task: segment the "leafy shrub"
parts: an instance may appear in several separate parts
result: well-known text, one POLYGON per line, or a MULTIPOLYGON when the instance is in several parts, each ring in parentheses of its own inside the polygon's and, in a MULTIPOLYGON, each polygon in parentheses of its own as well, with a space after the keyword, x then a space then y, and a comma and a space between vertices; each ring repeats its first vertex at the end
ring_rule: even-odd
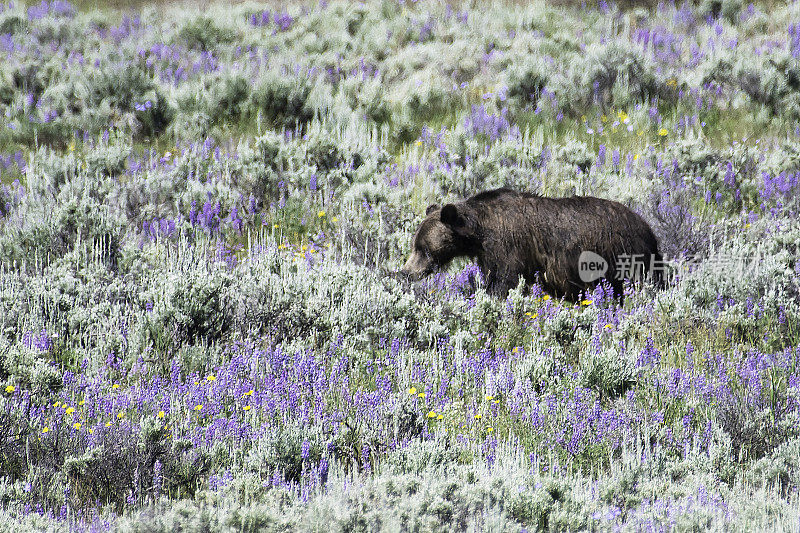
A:
POLYGON ((508 96, 517 99, 523 104, 530 103, 535 106, 542 90, 547 86, 549 80, 548 71, 540 61, 530 61, 526 64, 515 67, 509 71, 508 90, 508 96))
POLYGON ((592 352, 584 353, 581 361, 582 371, 581 381, 583 386, 597 390, 601 398, 614 398, 623 394, 636 384, 635 363, 615 349, 606 349, 599 353, 592 352))
POLYGON ((575 113, 581 112, 595 104, 605 110, 614 107, 625 109, 636 102, 647 103, 654 99, 670 102, 675 100, 677 95, 656 72, 655 66, 634 47, 614 42, 609 44, 593 44, 588 46, 584 54, 574 56, 575 69, 569 77, 554 79, 553 88, 560 101, 575 113))
POLYGON ((200 98, 201 107, 214 123, 236 120, 247 108, 246 104, 250 93, 250 82, 242 76, 237 74, 219 75, 205 80, 200 98))
POLYGON ((710 235, 704 228, 700 220, 692 212, 690 201, 690 195, 686 189, 674 184, 673 186, 666 186, 662 189, 651 192, 647 205, 643 210, 645 218, 650 224, 658 240, 659 250, 663 257, 671 259, 685 256, 695 258, 701 257, 708 249, 710 235))
POLYGON ((305 78, 297 77, 288 79, 272 74, 260 82, 254 89, 251 96, 253 106, 256 112, 260 111, 266 119, 272 122, 279 127, 293 127, 297 125, 304 126, 314 117, 315 110, 309 100, 311 88, 305 78))
POLYGON ((58 202, 48 210, 35 203, 30 194, 16 215, 22 220, 16 228, 8 226, 0 237, 0 252, 3 256, 3 261, 12 264, 25 265, 30 268, 38 264, 46 264, 76 249, 87 256, 94 253, 110 268, 115 268, 119 255, 119 247, 122 236, 122 229, 119 219, 111 215, 107 207, 86 192, 80 193, 71 190, 63 192, 58 202))
POLYGON ((455 98, 436 77, 432 79, 414 76, 407 85, 407 94, 404 100, 412 120, 416 121, 429 122, 432 118, 450 113, 455 106, 455 98))
POLYGON ((186 23, 180 30, 178 36, 188 47, 204 51, 216 50, 220 45, 229 43, 234 41, 237 36, 235 31, 229 28, 222 27, 218 25, 210 17, 199 17, 186 23))
POLYGON ((767 106, 773 113, 796 118, 800 116, 800 106, 796 101, 796 95, 800 89, 800 63, 797 58, 787 53, 777 53, 764 58, 756 70, 746 62, 737 65, 736 76, 742 90, 754 100, 767 106))
POLYGON ((161 351, 167 352, 184 344, 211 343, 220 340, 230 326, 232 318, 227 292, 232 283, 230 276, 220 271, 216 271, 213 276, 205 276, 201 271, 192 273, 170 273, 171 282, 163 287, 164 293, 150 295, 148 301, 153 302, 152 312, 148 314, 144 324, 146 337, 161 351))

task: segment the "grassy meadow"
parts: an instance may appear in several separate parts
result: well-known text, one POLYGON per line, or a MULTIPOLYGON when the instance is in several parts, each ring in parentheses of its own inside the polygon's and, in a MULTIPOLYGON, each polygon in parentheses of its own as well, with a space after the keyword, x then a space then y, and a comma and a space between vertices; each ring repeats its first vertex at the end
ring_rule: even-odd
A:
POLYGON ((800 3, 749 3, 733 0, 646 4, 393 0, 246 3, 4 2, 0 10, 0 531, 800 531, 800 3), (548 196, 586 194, 621 201, 651 223, 670 266, 666 289, 629 284, 623 305, 600 286, 576 305, 521 285, 504 300, 489 297, 476 265, 464 259, 418 283, 396 277, 426 208, 503 185, 548 196))

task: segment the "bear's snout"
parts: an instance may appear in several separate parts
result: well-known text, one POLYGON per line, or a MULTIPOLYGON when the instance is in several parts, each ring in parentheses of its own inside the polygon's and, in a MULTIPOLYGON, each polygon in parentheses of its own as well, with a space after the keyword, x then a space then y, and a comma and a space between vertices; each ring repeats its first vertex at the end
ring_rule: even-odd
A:
POLYGON ((432 265, 429 259, 422 254, 414 252, 400 270, 399 273, 414 281, 417 281, 432 271, 432 265))

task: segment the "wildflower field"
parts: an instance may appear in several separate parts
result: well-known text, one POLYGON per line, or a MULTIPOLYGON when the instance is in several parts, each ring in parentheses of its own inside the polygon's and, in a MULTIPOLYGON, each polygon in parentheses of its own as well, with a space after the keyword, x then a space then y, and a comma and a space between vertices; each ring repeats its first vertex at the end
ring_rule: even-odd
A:
POLYGON ((128 10, 98 2, 30 2, 0 2, 0 531, 359 531, 800 530, 800 3, 746 4, 740 0, 647 4, 393 0, 213 4, 141 3, 128 10), (628 285, 623 305, 600 287, 576 305, 519 285, 505 300, 487 296, 478 267, 466 260, 415 284, 395 276, 427 207, 503 185, 548 196, 586 194, 624 202, 651 223, 670 266, 667 288, 628 285))

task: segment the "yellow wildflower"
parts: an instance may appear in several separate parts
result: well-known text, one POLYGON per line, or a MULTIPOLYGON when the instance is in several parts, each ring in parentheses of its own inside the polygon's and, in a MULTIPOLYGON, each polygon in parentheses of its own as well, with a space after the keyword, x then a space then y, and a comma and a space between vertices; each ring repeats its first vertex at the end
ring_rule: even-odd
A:
POLYGON ((417 396, 422 399, 424 399, 426 397, 426 393, 422 392, 420 392, 417 396))
POLYGON ((580 303, 581 306, 587 306, 593 303, 593 300, 585 299, 586 300, 582 300, 580 303))
POLYGON ((215 380, 216 379, 214 375, 213 374, 208 376, 207 376, 206 380, 209 382, 211 382, 215 380))
POLYGON ((5 392, 9 394, 13 393, 15 390, 15 386, 11 385, 9 385, 5 387, 5 392))
POLYGON ((77 422, 73 424, 73 428, 77 430, 79 430, 81 428, 82 424, 79 422, 77 422))
POLYGON ((493 428, 492 427, 488 427, 487 430, 488 434, 489 433, 493 432, 493 428))
POLYGON ((49 432, 49 427, 45 426, 42 431, 42 433, 46 433, 49 432))
POLYGON ((193 410, 197 411, 201 411, 203 407, 203 404, 199 404, 195 406, 193 410))
POLYGON ((485 398, 486 401, 490 401, 494 399, 495 398, 491 395, 486 395, 485 398))
POLYGON ((660 128, 657 135, 663 137, 668 135, 668 130, 665 128, 660 128))
POLYGON ((543 301, 547 301, 551 299, 550 295, 545 294, 542 298, 543 301))
POLYGON ((252 396, 255 390, 251 389, 249 391, 244 394, 244 396, 252 396))
POLYGON ((74 407, 68 407, 65 412, 68 416, 69 415, 73 413, 74 413, 75 409, 74 407))
POLYGON ((120 385, 116 383, 115 383, 111 386, 113 387, 111 388, 115 390, 120 388, 120 385))
POLYGON ((437 420, 443 420, 444 416, 442 414, 438 414, 437 416, 437 420))
POLYGON ((318 212, 318 217, 321 218, 325 217, 326 216, 326 212, 323 210, 322 210, 318 212))
POLYGON ((249 405, 247 405, 242 408, 244 409, 242 410, 247 411, 251 409, 251 406, 249 405))
POLYGON ((480 414, 476 414, 474 418, 477 420, 480 420, 482 417, 482 415, 480 414))
POLYGON ((157 415, 157 418, 162 419, 165 417, 165 412, 162 410, 160 410, 157 415))
POLYGON ((111 426, 111 422, 107 422, 105 425, 106 428, 107 426, 107 428, 111 426))
POLYGON ((408 394, 413 395, 414 395, 417 393, 417 389, 414 387, 412 387, 407 390, 408 394))
POLYGON ((432 410, 428 412, 427 417, 428 418, 432 419, 437 417, 437 413, 434 411, 432 410))
POLYGON ((124 412, 120 412, 116 415, 118 419, 121 419, 125 417, 125 413, 124 412))

